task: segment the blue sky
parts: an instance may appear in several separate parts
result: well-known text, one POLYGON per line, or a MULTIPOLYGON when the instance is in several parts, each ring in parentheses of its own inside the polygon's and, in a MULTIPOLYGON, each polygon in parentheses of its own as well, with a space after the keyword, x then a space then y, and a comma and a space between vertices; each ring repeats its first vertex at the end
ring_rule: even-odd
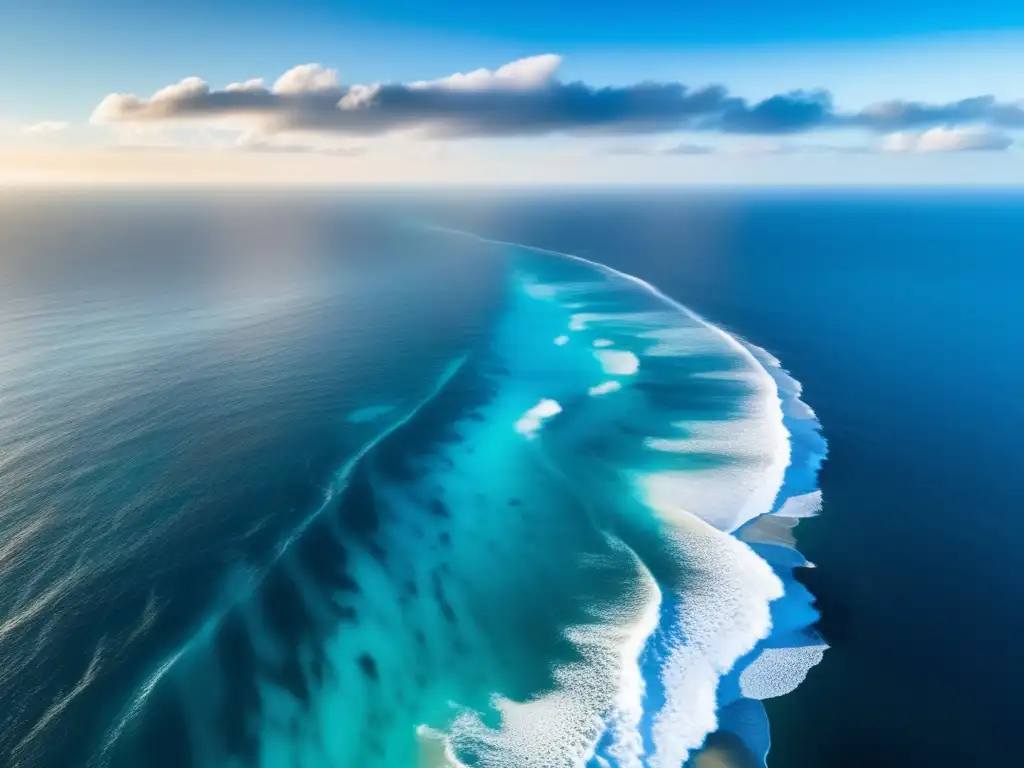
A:
POLYGON ((337 72, 338 94, 354 84, 422 82, 548 53, 563 57, 551 82, 622 87, 624 99, 642 82, 679 83, 690 89, 721 84, 753 110, 758 101, 797 90, 828 90, 836 116, 784 136, 741 133, 734 127, 696 130, 679 120, 665 128, 595 132, 590 121, 550 130, 484 131, 438 141, 436 136, 405 137, 411 124, 404 118, 371 135, 350 136, 336 126, 321 140, 305 125, 291 138, 279 131, 245 146, 273 147, 276 157, 217 158, 229 176, 248 162, 253 178, 304 177, 318 148, 325 149, 317 179, 326 180, 323 163, 337 169, 338 181, 373 180, 376 159, 381 180, 397 181, 398 158, 408 160, 412 181, 472 181, 471 165, 492 179, 529 182, 525 166, 537 165, 537 181, 679 182, 825 183, 831 179, 853 183, 1011 183, 1024 177, 1019 126, 1003 117, 938 120, 864 131, 854 114, 876 103, 895 100, 939 105, 989 94, 997 98, 993 114, 1004 115, 1024 100, 1024 5, 1014 0, 980 0, 970 3, 941 0, 870 0, 845 4, 804 1, 687 4, 666 0, 479 3, 470 1, 360 0, 356 2, 194 2, 106 0, 0 0, 0 178, 30 178, 33 161, 47 166, 47 178, 58 178, 61 161, 73 166, 88 152, 94 169, 102 169, 101 154, 128 144, 148 149, 135 155, 142 176, 154 153, 187 150, 205 161, 259 132, 220 112, 185 121, 117 116, 113 125, 90 125, 90 116, 108 93, 149 95, 188 76, 201 77, 212 90, 260 77, 268 86, 294 66, 314 62, 337 72), (688 158, 674 148, 701 147, 688 158), (512 156, 516 173, 501 170, 512 156))

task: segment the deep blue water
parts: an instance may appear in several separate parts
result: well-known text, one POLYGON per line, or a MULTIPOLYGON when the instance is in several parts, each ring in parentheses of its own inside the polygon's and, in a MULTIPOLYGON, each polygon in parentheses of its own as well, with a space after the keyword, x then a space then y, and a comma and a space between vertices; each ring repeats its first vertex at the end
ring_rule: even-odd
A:
MULTIPOLYGON (((574 255, 638 276, 719 326, 769 351, 801 383, 829 441, 822 515, 795 529, 800 551, 818 566, 797 572, 817 598, 821 632, 831 648, 795 692, 765 701, 771 725, 770 767, 1011 764, 1023 676, 1013 656, 1024 615, 1014 566, 1022 539, 1016 481, 1024 467, 1015 439, 1023 430, 1024 196, 1010 194, 556 192, 529 194, 31 194, 0 198, 0 700, 0 755, 13 765, 434 765, 432 741, 445 733, 466 765, 561 765, 565 732, 584 738, 595 713, 605 722, 594 764, 631 765, 636 746, 663 761, 693 732, 701 687, 674 688, 664 670, 701 666, 672 652, 701 640, 718 650, 737 626, 758 635, 759 606, 777 595, 765 558, 787 591, 772 603, 773 632, 717 686, 718 728, 708 747, 736 765, 754 764, 768 744, 763 717, 740 673, 763 648, 815 647, 809 597, 789 575, 800 556, 741 527, 736 538, 655 513, 677 502, 724 531, 758 512, 756 478, 772 476, 771 419, 749 409, 777 372, 645 289, 580 261, 425 228, 431 224, 574 255), (519 702, 546 692, 564 693, 551 710, 493 708, 492 692, 519 702), (700 447, 651 451, 650 439, 700 447), (724 629, 693 621, 714 608, 724 629)), ((791 460, 816 466, 814 437, 789 418, 791 460)), ((781 496, 812 491, 813 473, 787 471, 781 496)))

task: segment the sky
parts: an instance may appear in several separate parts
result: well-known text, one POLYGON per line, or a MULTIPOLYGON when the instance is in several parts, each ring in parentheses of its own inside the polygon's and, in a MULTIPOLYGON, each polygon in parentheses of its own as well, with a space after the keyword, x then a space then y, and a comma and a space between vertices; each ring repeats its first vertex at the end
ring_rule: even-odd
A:
POLYGON ((689 3, 676 0, 522 0, 484 3, 477 0, 222 0, 216 3, 194 0, 0 0, 0 184, 391 184, 1024 185, 1024 5, 1017 0, 861 0, 855 4, 794 0, 689 3))

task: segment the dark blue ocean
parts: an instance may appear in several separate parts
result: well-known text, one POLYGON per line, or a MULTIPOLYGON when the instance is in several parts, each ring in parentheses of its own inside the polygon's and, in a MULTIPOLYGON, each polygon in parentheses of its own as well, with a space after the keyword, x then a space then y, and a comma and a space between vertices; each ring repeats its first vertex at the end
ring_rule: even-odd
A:
POLYGON ((1016 565, 1024 538, 1017 482, 1024 468, 1016 437, 1024 432, 1024 196, 1013 192, 857 191, 549 191, 539 192, 3 192, 0 208, 0 763, 21 766, 721 766, 792 768, 1014 764, 1024 676, 1015 657, 1024 618, 1016 565))

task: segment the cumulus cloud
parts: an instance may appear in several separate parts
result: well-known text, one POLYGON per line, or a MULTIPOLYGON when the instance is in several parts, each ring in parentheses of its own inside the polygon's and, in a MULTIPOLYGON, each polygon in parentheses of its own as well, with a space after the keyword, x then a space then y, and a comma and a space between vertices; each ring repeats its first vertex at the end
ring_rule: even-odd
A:
POLYGON ((1024 127, 1024 107, 983 96, 937 106, 911 101, 890 101, 853 113, 838 112, 826 91, 794 91, 751 102, 716 85, 694 88, 675 82, 602 87, 557 79, 561 58, 551 53, 522 59, 494 69, 479 69, 438 79, 402 83, 342 84, 336 71, 314 63, 300 65, 283 74, 270 88, 259 78, 216 89, 192 76, 143 98, 133 94, 110 94, 93 110, 92 121, 99 124, 154 123, 169 121, 213 121, 266 135, 294 132, 313 132, 368 136, 410 131, 444 138, 520 136, 551 134, 642 134, 684 130, 781 137, 826 128, 855 128, 886 133, 946 126, 977 125, 1008 128, 1024 127))
POLYGON ((1000 151, 1008 149, 1013 143, 1013 139, 1005 134, 989 128, 973 126, 963 128, 939 127, 920 132, 906 131, 893 133, 885 137, 882 143, 883 150, 890 152, 952 152, 975 151, 1000 151))
POLYGON ((57 121, 43 121, 37 123, 24 126, 21 131, 25 134, 34 135, 40 135, 57 133, 68 129, 68 123, 57 121))
MULTIPOLYGON (((274 94, 295 94, 333 92, 338 89, 340 85, 337 72, 315 63, 310 63, 297 66, 284 73, 274 84, 273 90, 274 94)), ((262 80, 251 80, 242 85, 252 85, 246 92, 256 92, 262 89, 262 80)))
POLYGON ((518 60, 500 67, 496 70, 481 68, 468 73, 457 73, 437 80, 413 82, 411 88, 428 89, 433 87, 457 90, 523 90, 542 87, 552 82, 563 58, 554 54, 543 54, 518 60))

